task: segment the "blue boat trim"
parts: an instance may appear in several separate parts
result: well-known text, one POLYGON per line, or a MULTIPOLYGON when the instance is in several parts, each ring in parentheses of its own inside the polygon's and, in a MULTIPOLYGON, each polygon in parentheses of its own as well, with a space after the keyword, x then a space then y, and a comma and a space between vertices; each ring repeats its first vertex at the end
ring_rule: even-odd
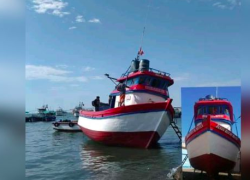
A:
POLYGON ((223 138, 228 140, 228 141, 232 143, 238 147, 240 150, 240 145, 239 145, 236 143, 232 141, 230 140, 232 139, 230 139, 218 132, 213 131, 213 130, 208 129, 206 130, 205 130, 195 136, 189 140, 188 141, 186 145, 186 146, 192 141, 201 135, 208 131, 209 131, 217 135, 218 135, 223 138))
POLYGON ((158 110, 144 111, 139 111, 128 113, 124 113, 113 115, 102 117, 95 117, 85 116, 80 114, 80 117, 82 117, 90 119, 96 119, 94 120, 98 119, 100 120, 105 119, 117 117, 128 115, 143 113, 158 112, 162 111, 166 111, 167 112, 166 110, 162 109, 158 110))

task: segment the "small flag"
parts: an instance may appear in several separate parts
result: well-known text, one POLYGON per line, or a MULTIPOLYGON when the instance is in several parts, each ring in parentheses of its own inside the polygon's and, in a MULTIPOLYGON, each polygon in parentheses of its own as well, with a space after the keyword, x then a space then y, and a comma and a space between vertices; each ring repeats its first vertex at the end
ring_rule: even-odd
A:
POLYGON ((138 55, 143 55, 144 53, 141 47, 138 53, 138 55))

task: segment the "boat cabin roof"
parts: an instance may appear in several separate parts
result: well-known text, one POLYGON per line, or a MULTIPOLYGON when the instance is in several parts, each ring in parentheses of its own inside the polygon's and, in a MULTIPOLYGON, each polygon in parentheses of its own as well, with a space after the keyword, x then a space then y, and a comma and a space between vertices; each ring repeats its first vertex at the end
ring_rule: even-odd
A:
POLYGON ((121 78, 117 79, 118 82, 123 82, 127 79, 129 79, 144 75, 145 75, 158 78, 164 80, 168 81, 168 86, 170 86, 174 84, 174 82, 172 78, 171 79, 170 74, 160 71, 159 70, 157 74, 157 72, 154 72, 151 70, 147 71, 141 71, 133 72, 129 74, 123 74, 121 78))

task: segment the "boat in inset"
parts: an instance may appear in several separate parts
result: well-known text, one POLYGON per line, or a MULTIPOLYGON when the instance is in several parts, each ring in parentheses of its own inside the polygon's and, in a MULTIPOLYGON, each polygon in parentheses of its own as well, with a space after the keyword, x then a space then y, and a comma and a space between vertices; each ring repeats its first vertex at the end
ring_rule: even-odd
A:
MULTIPOLYGON (((106 110, 94 112, 81 110, 78 123, 84 134, 93 140, 107 145, 126 146, 133 147, 148 148, 155 144, 162 136, 170 124, 173 120, 174 110, 171 104, 173 100, 169 98, 168 87, 172 85, 174 82, 169 73, 157 70, 149 67, 149 60, 144 59, 140 60, 138 59, 133 60, 131 65, 126 72, 119 79, 111 78, 116 80, 116 82, 126 84, 125 105, 123 106, 119 106, 120 98, 120 92, 115 89, 111 92, 109 104, 110 108, 106 110)), ((110 77, 107 73, 106 76, 110 77)))
POLYGON ((206 171, 208 175, 213 176, 217 175, 220 172, 227 172, 231 171, 234 167, 238 158, 240 152, 241 142, 237 135, 233 134, 232 127, 234 123, 233 108, 231 103, 227 99, 219 98, 215 98, 209 95, 204 98, 200 98, 198 102, 195 103, 194 110, 194 117, 195 127, 189 132, 185 138, 185 142, 187 150, 190 163, 193 168, 201 170, 206 171))

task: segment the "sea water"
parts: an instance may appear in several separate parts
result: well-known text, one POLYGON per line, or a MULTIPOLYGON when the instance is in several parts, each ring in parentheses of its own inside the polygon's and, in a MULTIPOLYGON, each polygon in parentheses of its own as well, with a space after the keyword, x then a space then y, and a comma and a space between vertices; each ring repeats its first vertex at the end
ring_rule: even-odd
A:
MULTIPOLYGON (((151 149, 144 149, 107 146, 94 142, 86 137, 82 132, 68 133, 70 132, 58 132, 54 130, 50 122, 37 122, 33 123, 26 123, 26 179, 31 180, 43 180, 47 179, 52 180, 58 180, 81 179, 91 180, 95 179, 100 180, 111 180, 115 179, 119 180, 140 179, 168 179, 167 175, 171 169, 180 165, 181 163, 181 146, 178 138, 171 126, 170 126, 157 145, 157 146, 151 149)), ((57 117, 57 119, 74 119, 73 115, 69 114, 65 117, 57 117)), ((177 119, 178 125, 180 127, 180 119, 177 119)))

